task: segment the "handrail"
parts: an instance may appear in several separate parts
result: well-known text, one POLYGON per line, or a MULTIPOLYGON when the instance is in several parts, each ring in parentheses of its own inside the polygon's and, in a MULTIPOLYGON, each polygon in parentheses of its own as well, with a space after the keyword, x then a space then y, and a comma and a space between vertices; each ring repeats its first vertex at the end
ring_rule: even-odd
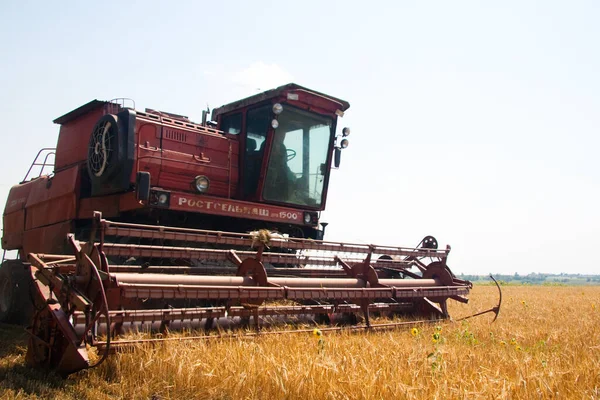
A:
POLYGON ((32 179, 40 177, 43 173, 45 168, 51 166, 48 161, 48 157, 56 155, 56 148, 41 148, 38 152, 34 160, 28 170, 24 178, 21 182, 22 183, 27 181, 30 174, 34 166, 41 166, 39 173, 37 177, 31 178, 32 179), (38 162, 38 160, 45 151, 45 155, 43 161, 44 162, 38 162))

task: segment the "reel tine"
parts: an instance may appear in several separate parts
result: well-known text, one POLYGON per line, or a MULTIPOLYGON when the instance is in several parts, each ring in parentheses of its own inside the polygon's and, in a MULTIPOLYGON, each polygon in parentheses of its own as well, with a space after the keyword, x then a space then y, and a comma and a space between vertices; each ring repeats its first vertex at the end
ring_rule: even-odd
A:
POLYGON ((457 319, 455 320, 457 321, 461 321, 493 312, 495 314, 494 319, 490 322, 493 323, 497 320, 502 302, 502 294, 500 286, 496 279, 490 274, 490 277, 493 281, 498 289, 499 293, 499 300, 498 305, 487 310, 486 310, 479 312, 457 319))
POLYGON ((496 286, 499 292, 499 301, 497 306, 493 308, 495 315, 494 320, 493 318, 492 323, 495 322, 498 317, 500 310, 502 302, 502 292, 499 284, 495 278, 490 273, 490 278, 492 279, 496 286))

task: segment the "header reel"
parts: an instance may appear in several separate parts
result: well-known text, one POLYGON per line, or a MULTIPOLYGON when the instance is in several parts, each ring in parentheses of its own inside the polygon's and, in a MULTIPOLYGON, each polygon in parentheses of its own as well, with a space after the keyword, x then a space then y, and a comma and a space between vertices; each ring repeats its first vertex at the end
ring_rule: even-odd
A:
MULTIPOLYGON (((438 250, 435 238, 426 237, 417 249, 320 241, 283 237, 267 234, 245 234, 122 223, 105 220, 96 212, 94 228, 89 242, 79 242, 70 234, 68 239, 75 256, 29 254, 35 283, 38 308, 31 328, 27 360, 30 365, 49 367, 64 375, 91 367, 86 346, 96 346, 101 357, 94 366, 105 360, 108 354, 138 342, 120 339, 122 333, 129 330, 159 331, 163 333, 181 328, 206 330, 207 334, 186 339, 211 338, 209 331, 217 326, 224 328, 253 325, 258 332, 261 327, 284 319, 316 321, 337 325, 347 316, 354 325, 353 329, 377 329, 409 324, 414 322, 373 324, 370 317, 374 311, 386 315, 405 314, 421 321, 448 318, 447 299, 466 303, 472 283, 456 278, 445 263, 450 249, 438 250), (125 244, 108 240, 123 236, 140 244, 125 244), (363 318, 364 324, 357 325, 357 315, 363 318), (135 261, 137 265, 129 265, 122 260, 135 261), (286 268, 275 268, 282 264, 295 266, 286 268)), ((342 329, 339 325, 327 329, 342 329)))

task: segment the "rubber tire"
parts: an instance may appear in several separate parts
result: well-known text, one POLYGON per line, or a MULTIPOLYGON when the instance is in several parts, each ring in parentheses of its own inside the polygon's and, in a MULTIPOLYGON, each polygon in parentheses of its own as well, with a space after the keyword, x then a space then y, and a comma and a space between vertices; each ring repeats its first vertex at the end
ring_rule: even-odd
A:
POLYGON ((19 260, 6 260, 0 267, 0 322, 18 325, 26 325, 30 323, 33 312, 32 296, 30 292, 33 282, 28 268, 19 260))

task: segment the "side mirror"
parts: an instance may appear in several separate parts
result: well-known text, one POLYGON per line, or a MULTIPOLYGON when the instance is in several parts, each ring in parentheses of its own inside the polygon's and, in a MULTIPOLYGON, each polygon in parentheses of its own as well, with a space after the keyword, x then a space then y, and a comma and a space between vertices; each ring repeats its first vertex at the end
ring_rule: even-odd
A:
POLYGON ((341 160, 341 149, 339 148, 335 148, 334 151, 334 164, 335 168, 339 168, 339 167, 341 160))
POLYGON ((319 171, 320 175, 324 176, 327 172, 327 165, 326 163, 322 163, 321 162, 319 171))
POLYGON ((142 201, 146 201, 149 199, 150 189, 150 180, 151 176, 149 172, 141 171, 136 174, 136 194, 137 200, 142 201))

